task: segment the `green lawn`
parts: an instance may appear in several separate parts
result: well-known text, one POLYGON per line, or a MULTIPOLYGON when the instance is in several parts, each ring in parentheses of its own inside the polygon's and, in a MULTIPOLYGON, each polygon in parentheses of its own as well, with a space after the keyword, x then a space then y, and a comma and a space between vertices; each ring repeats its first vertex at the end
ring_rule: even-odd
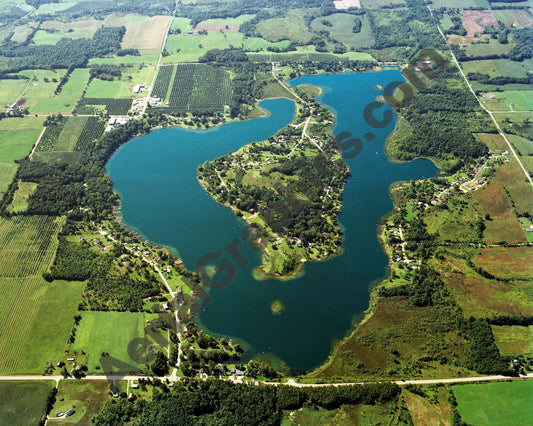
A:
POLYGON ((76 68, 71 74, 68 81, 63 87, 58 97, 65 98, 79 98, 81 95, 89 79, 89 69, 85 68, 76 68))
POLYGON ((533 111, 533 91, 517 91, 505 90, 507 91, 495 93, 497 98, 505 99, 504 105, 507 110, 522 111, 533 111), (511 103, 513 105, 511 108, 511 103))
POLYGON ((0 107, 4 107, 13 104, 17 100, 19 96, 27 85, 27 80, 14 80, 11 79, 7 80, 0 80, 0 107))
POLYGON ((14 425, 21 426, 25 425, 32 426, 39 424, 44 414, 46 405, 46 400, 54 384, 54 381, 41 381, 37 382, 0 382, 0 424, 5 425, 14 425))
POLYGON ((25 156, 29 154, 41 131, 41 129, 29 129, 27 130, 22 129, 18 130, 8 130, 0 131, 0 162, 10 162, 24 158, 25 156))
POLYGON ((121 365, 117 370, 122 372, 137 371, 143 364, 141 356, 144 355, 145 346, 141 345, 142 355, 138 352, 135 359, 131 358, 128 352, 128 345, 136 339, 145 337, 143 313, 119 312, 98 312, 90 311, 82 313, 82 318, 76 334, 76 341, 72 346, 72 350, 85 351, 88 355, 88 367, 90 372, 103 372, 95 368, 101 365, 101 354, 107 352, 110 356, 120 361, 121 365))
POLYGON ((458 403, 458 409, 464 423, 475 425, 527 425, 532 423, 533 415, 533 381, 518 381, 514 382, 508 382, 454 386, 453 391, 458 403))

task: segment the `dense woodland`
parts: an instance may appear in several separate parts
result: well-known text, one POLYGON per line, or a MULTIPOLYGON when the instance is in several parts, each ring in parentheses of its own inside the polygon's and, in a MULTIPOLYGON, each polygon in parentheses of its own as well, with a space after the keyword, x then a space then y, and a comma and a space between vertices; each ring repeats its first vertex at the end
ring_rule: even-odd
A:
POLYGON ((283 410, 294 410, 307 406, 334 409, 344 404, 365 404, 369 405, 394 403, 399 397, 400 390, 397 385, 387 383, 371 385, 310 388, 302 388, 283 386, 257 386, 233 383, 217 380, 208 380, 203 382, 192 381, 186 384, 176 383, 171 391, 163 384, 153 390, 154 396, 151 402, 144 400, 131 401, 126 399, 110 400, 106 402, 101 413, 93 417, 92 421, 98 425, 117 425, 132 421, 137 425, 179 425, 206 424, 231 425, 241 424, 250 425, 277 425, 281 423, 283 410))

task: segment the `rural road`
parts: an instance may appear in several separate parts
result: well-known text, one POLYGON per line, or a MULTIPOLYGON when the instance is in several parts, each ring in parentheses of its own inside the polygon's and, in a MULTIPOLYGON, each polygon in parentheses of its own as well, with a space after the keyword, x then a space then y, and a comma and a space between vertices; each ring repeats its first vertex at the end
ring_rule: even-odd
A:
MULTIPOLYGON (((514 379, 533 379, 533 372, 526 375, 514 376, 509 376, 495 375, 457 378, 439 379, 426 379, 404 380, 392 381, 399 386, 411 384, 416 385, 446 384, 469 383, 507 380, 514 379)), ((91 380, 128 381, 137 380, 140 378, 147 378, 147 376, 133 376, 129 375, 123 376, 119 375, 113 376, 93 375, 87 376, 81 379, 69 378, 65 379, 62 375, 56 376, 30 375, 12 375, 10 376, 0 376, 0 381, 54 381, 58 382, 61 380, 91 380)), ((291 379, 287 383, 271 382, 259 382, 255 381, 245 382, 251 384, 282 385, 286 385, 298 387, 313 387, 336 386, 362 385, 376 383, 377 382, 357 382, 335 383, 312 384, 298 383, 291 379)), ((168 381, 179 381, 179 378, 170 376, 168 381)), ((241 382, 240 380, 233 379, 229 379, 230 381, 241 382)))

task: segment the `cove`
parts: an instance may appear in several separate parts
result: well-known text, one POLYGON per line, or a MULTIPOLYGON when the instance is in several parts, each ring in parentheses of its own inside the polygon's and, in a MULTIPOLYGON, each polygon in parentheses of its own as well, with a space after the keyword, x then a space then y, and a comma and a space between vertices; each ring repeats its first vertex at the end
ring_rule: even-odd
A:
MULTIPOLYGON (((260 254, 243 249, 249 265, 239 269, 235 280, 225 288, 209 290, 212 300, 197 319, 204 330, 236 339, 245 344, 248 356, 262 354, 279 359, 294 371, 308 370, 325 361, 335 340, 342 338, 351 329, 353 322, 368 306, 370 285, 386 275, 388 260, 377 239, 377 227, 382 216, 393 208, 388 190, 391 182, 434 176, 438 169, 428 160, 418 160, 404 164, 390 163, 384 152, 385 140, 394 127, 395 117, 385 128, 372 128, 363 117, 363 108, 383 93, 376 88, 404 79, 398 69, 378 72, 307 76, 291 81, 292 85, 307 83, 322 87, 322 93, 317 100, 336 113, 335 133, 348 132, 361 139, 371 131, 375 136, 371 142, 366 141, 360 155, 347 161, 353 174, 346 183, 339 220, 345 229, 343 253, 327 261, 307 264, 301 277, 284 282, 276 280, 255 281, 251 270, 260 263, 260 254), (271 311, 271 303, 279 300, 284 308, 277 316, 271 311)), ((294 103, 285 99, 262 101, 261 106, 272 113, 268 117, 233 123, 207 130, 162 129, 134 139, 120 148, 109 161, 107 169, 116 189, 122 196, 122 217, 126 226, 139 232, 153 243, 173 248, 189 269, 194 269, 198 259, 209 252, 221 252, 234 238, 238 238, 245 225, 228 209, 214 202, 196 180, 196 166, 251 142, 263 140, 288 124, 294 115, 294 103)), ((375 112, 376 119, 391 108, 387 106, 375 112)))

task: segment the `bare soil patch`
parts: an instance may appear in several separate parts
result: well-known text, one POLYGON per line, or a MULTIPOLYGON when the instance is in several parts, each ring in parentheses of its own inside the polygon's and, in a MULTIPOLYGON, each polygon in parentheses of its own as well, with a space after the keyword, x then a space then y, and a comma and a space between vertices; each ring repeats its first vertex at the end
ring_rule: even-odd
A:
POLYGON ((463 17, 462 22, 463 26, 467 31, 467 36, 472 37, 477 33, 483 32, 484 28, 489 27, 499 28, 499 24, 495 18, 489 10, 462 10, 463 17))
POLYGON ((361 5, 360 0, 334 0, 333 2, 334 4, 336 9, 347 9, 353 7, 357 8, 361 8, 361 5))

